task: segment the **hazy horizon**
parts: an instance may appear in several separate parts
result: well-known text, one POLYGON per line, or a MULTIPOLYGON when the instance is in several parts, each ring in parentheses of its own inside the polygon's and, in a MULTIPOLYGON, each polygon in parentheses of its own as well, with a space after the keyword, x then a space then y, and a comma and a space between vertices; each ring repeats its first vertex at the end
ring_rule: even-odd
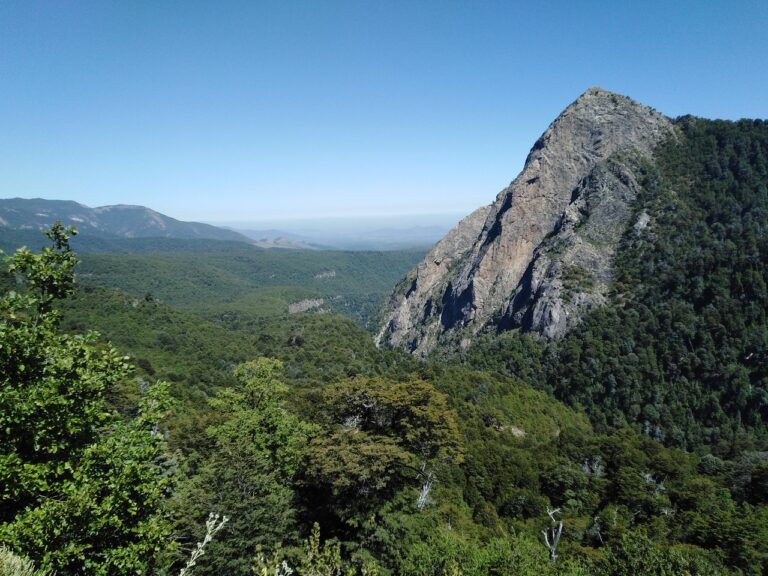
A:
POLYGON ((700 3, 693 0, 647 4, 557 1, 545 4, 432 2, 410 3, 298 2, 188 2, 182 7, 166 3, 52 3, 33 1, 0 4, 0 123, 0 195, 74 200, 87 205, 139 204, 188 222, 330 217, 356 218, 361 214, 468 213, 490 202, 518 173, 529 150, 551 121, 586 89, 595 85, 626 95, 671 117, 683 114, 732 119, 764 116, 768 77, 756 68, 768 58, 768 4, 746 1, 700 3))
POLYGON ((293 218, 265 218, 234 220, 205 220, 204 222, 216 226, 240 229, 253 229, 278 228, 282 227, 320 229, 342 225, 347 228, 369 228, 373 226, 379 226, 390 227, 394 224, 411 227, 442 225, 449 223, 456 223, 468 214, 454 212, 456 213, 421 213, 399 214, 367 214, 293 218))

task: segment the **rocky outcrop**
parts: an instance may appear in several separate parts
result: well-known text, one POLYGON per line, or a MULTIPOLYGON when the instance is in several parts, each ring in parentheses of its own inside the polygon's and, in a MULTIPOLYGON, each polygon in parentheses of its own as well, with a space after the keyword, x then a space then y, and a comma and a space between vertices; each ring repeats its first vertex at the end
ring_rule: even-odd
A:
POLYGON ((440 326, 438 322, 429 322, 441 309, 439 295, 444 288, 446 280, 466 258, 470 249, 481 233, 491 207, 487 206, 477 210, 462 220, 440 241, 433 247, 422 261, 396 287, 387 304, 388 322, 377 337, 377 345, 384 343, 413 351, 419 349, 431 349, 439 334, 440 326))
POLYGON ((590 88, 563 112, 535 143, 519 176, 487 207, 479 209, 456 226, 396 288, 385 311, 386 319, 376 341, 423 355, 441 344, 467 346, 476 332, 492 324, 502 329, 520 327, 554 339, 576 324, 584 311, 603 302, 611 276, 611 262, 616 246, 631 217, 630 205, 639 188, 636 179, 637 167, 672 130, 671 122, 660 114, 625 97, 597 88, 590 88))
POLYGON ((640 188, 635 176, 641 158, 633 154, 612 158, 598 164, 573 192, 574 199, 565 210, 552 235, 544 240, 534 252, 529 266, 517 286, 497 323, 500 328, 520 327, 527 331, 536 332, 550 339, 562 336, 579 321, 584 312, 605 302, 605 295, 612 279, 612 258, 632 215, 630 207, 640 188))
POLYGON ((325 302, 324 299, 318 299, 306 299, 296 302, 289 304, 288 309, 289 313, 293 314, 298 313, 305 312, 322 307, 325 302))

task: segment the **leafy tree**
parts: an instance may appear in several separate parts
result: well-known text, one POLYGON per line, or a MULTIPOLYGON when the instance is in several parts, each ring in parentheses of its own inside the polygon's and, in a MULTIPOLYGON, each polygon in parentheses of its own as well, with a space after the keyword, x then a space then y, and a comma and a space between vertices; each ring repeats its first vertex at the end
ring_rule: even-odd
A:
POLYGON ((651 225, 646 231, 627 229, 615 258, 614 297, 609 305, 592 314, 560 343, 549 345, 543 357, 543 384, 569 403, 583 405, 601 430, 628 424, 659 441, 691 449, 709 445, 723 456, 738 454, 744 433, 759 447, 768 446, 768 380, 765 375, 768 299, 768 238, 765 232, 768 221, 768 125, 762 121, 712 121, 686 117, 677 120, 678 136, 656 149, 655 163, 640 168, 642 189, 635 204, 636 213, 650 215, 651 225))
POLYGON ((555 562, 550 561, 546 550, 542 544, 534 539, 524 535, 511 535, 506 538, 494 538, 486 542, 464 538, 453 531, 437 529, 427 539, 412 546, 404 562, 400 573, 415 576, 479 576, 509 574, 517 576, 586 576, 593 573, 588 564, 567 560, 555 562))
POLYGON ((461 462, 463 455, 455 413, 448 405, 447 398, 427 382, 412 377, 400 382, 380 377, 359 377, 341 382, 325 390, 323 404, 324 420, 328 430, 326 434, 317 436, 312 442, 308 454, 308 474, 311 482, 330 492, 336 513, 349 520, 407 486, 421 486, 420 506, 426 503, 432 484, 441 477, 447 466, 461 462))
POLYGON ((288 388, 282 383, 282 363, 274 359, 261 358, 239 365, 235 371, 238 387, 223 390, 210 404, 222 420, 206 431, 212 444, 210 454, 200 465, 195 475, 181 488, 176 504, 176 512, 182 537, 190 543, 201 537, 195 532, 202 516, 212 510, 231 518, 219 538, 210 544, 210 551, 195 572, 202 574, 250 574, 251 560, 260 547, 270 548, 297 540, 294 500, 294 483, 302 462, 305 446, 314 428, 283 409, 283 396, 288 388))
POLYGON ((22 248, 7 260, 9 273, 15 276, 20 289, 8 291, 0 300, 0 539, 44 568, 53 568, 60 574, 124 574, 149 571, 158 552, 167 545, 168 525, 158 508, 171 481, 160 463, 164 453, 162 436, 157 432, 157 423, 167 409, 167 390, 162 384, 149 389, 143 401, 137 418, 128 422, 119 420, 106 409, 105 393, 128 374, 129 364, 111 348, 96 346, 94 333, 85 336, 60 334, 57 330, 59 315, 54 305, 73 290, 75 258, 68 244, 73 231, 57 223, 46 233, 52 244, 36 254, 22 248))
POLYGON ((671 548, 659 544, 650 539, 643 531, 638 530, 624 533, 618 542, 610 549, 605 562, 598 573, 605 576, 623 576, 629 574, 640 576, 676 576, 686 574, 705 576, 713 576, 731 573, 702 550, 683 546, 671 548))

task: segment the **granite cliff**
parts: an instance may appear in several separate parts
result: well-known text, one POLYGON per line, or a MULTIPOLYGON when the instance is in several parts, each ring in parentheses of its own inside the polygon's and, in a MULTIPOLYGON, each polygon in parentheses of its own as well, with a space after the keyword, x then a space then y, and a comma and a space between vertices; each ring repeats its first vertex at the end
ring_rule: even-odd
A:
POLYGON ((598 88, 590 88, 560 114, 532 147, 521 173, 489 206, 474 211, 432 248, 423 261, 398 284, 385 307, 385 321, 377 337, 377 344, 403 348, 417 355, 425 355, 438 346, 468 346, 479 331, 492 326, 498 329, 520 328, 550 338, 560 337, 577 323, 585 311, 604 302, 611 279, 612 258, 621 237, 629 225, 642 230, 647 224, 647 215, 632 215, 631 204, 639 189, 637 178, 639 165, 651 158, 654 146, 674 133, 670 119, 626 97, 598 88))

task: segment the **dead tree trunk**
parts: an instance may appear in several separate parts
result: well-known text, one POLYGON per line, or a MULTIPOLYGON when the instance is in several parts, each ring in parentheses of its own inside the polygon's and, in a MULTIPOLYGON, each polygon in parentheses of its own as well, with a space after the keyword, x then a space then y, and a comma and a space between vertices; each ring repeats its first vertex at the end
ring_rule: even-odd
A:
POLYGON ((563 530, 563 521, 555 519, 555 514, 561 513, 559 508, 553 510, 548 507, 547 512, 552 522, 552 526, 549 528, 542 531, 545 540, 545 544, 550 552, 550 560, 555 561, 557 557, 556 553, 563 530))

